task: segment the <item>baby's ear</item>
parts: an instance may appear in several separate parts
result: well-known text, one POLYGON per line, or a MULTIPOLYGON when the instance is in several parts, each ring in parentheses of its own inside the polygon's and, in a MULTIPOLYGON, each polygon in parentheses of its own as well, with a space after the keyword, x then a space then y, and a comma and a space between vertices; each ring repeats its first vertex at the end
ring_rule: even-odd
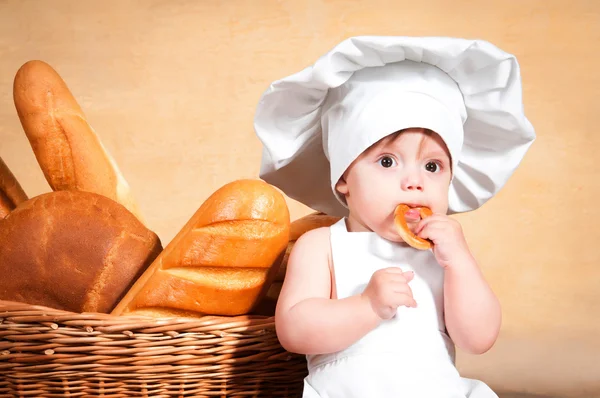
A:
POLYGON ((343 195, 347 195, 348 193, 348 186, 344 178, 345 177, 341 177, 335 185, 336 191, 343 195))

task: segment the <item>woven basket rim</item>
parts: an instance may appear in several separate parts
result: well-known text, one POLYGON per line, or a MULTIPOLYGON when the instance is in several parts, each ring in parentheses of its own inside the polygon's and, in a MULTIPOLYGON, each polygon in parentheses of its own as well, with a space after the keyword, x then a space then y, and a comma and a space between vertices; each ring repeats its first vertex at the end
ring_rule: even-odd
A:
POLYGON ((65 320, 87 322, 92 326, 111 326, 116 329, 126 330, 130 326, 134 324, 136 329, 147 327, 161 327, 166 330, 181 329, 189 328, 204 327, 222 328, 257 327, 268 329, 275 329, 274 316, 246 314, 233 316, 211 315, 200 315, 196 317, 154 317, 149 315, 129 314, 116 315, 97 312, 76 312, 54 308, 46 306, 6 300, 0 300, 0 323, 7 314, 13 319, 17 314, 28 317, 38 314, 41 322, 45 316, 49 322, 65 320))
POLYGON ((111 319, 119 319, 123 318, 134 319, 157 320, 169 320, 192 321, 206 318, 226 320, 229 322, 233 320, 262 320, 273 319, 273 316, 249 314, 228 316, 230 315, 202 315, 186 317, 185 316, 171 317, 157 317, 148 315, 130 314, 114 315, 109 313, 93 312, 77 312, 55 308, 43 305, 14 301, 0 299, 0 307, 1 311, 13 311, 17 308, 29 309, 37 311, 46 311, 54 313, 68 314, 72 315, 76 314, 89 317, 97 317, 111 319))

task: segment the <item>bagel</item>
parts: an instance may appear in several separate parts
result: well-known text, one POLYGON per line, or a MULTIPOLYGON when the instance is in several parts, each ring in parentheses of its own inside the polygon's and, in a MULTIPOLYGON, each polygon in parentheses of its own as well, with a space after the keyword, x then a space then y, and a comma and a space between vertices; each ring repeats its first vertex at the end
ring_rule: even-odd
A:
POLYGON ((394 214, 394 224, 396 229, 402 240, 412 247, 421 250, 429 250, 432 246, 432 242, 417 236, 409 230, 405 217, 406 212, 412 209, 417 209, 419 212, 422 219, 423 219, 432 215, 432 211, 427 207, 420 207, 412 208, 405 204, 401 204, 396 207, 394 214))

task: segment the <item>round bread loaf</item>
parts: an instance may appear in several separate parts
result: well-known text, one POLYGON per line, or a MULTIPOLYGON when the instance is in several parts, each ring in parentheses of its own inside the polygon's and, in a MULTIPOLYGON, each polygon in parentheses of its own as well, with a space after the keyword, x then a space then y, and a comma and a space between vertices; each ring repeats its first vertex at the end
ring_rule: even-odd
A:
POLYGON ((102 195, 79 191, 56 191, 37 196, 22 203, 0 222, 0 299, 39 305, 76 312, 110 312, 124 294, 162 250, 158 236, 147 228, 129 211, 122 205, 102 195))

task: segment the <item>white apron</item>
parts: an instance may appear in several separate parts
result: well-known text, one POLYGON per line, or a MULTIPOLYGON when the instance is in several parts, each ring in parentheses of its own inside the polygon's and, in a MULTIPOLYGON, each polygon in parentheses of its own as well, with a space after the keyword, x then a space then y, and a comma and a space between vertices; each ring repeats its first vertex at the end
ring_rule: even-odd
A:
POLYGON ((445 329, 443 310, 443 270, 436 261, 431 250, 425 251, 417 250, 388 241, 371 232, 348 232, 343 218, 331 227, 331 248, 337 295, 339 299, 358 294, 364 290, 374 272, 380 269, 395 266, 405 271, 413 271, 416 277, 409 283, 418 308, 399 307, 395 317, 382 323, 375 329, 347 349, 333 354, 307 356, 309 374, 304 381, 304 398, 391 398, 497 398, 496 394, 483 382, 460 377, 454 365, 454 346, 445 329))

